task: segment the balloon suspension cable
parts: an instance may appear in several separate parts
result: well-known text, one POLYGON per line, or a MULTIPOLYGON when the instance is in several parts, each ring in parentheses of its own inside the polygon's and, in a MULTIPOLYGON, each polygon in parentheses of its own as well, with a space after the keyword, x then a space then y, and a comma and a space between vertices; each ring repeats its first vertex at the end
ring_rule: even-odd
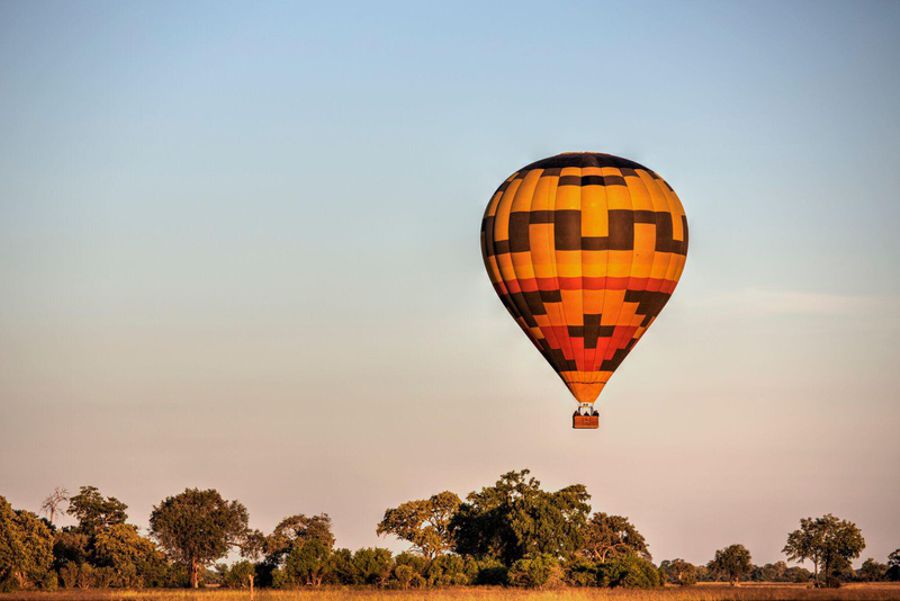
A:
POLYGON ((599 415, 598 411, 594 407, 593 403, 579 403, 579 405, 575 412, 579 415, 590 416, 599 415))

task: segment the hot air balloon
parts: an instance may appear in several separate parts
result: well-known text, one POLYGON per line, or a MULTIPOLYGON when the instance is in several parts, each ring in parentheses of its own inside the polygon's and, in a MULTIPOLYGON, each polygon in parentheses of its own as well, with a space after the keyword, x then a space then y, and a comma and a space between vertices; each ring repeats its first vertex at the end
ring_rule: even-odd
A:
POLYGON ((689 232, 683 206, 672 188, 655 172, 633 161, 603 153, 564 153, 529 164, 509 176, 492 195, 483 217, 481 235, 483 257, 491 282, 505 307, 580 403, 573 416, 573 428, 598 428, 598 414, 592 406, 616 369, 655 320, 674 291, 685 264, 689 232))

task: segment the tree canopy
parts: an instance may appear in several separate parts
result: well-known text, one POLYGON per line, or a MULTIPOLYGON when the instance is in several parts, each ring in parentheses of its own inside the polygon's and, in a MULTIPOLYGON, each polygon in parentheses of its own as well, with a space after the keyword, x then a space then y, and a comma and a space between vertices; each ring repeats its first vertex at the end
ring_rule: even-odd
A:
POLYGON ((461 503, 460 498, 454 493, 445 491, 434 495, 427 499, 414 500, 403 503, 397 507, 387 509, 382 520, 376 528, 377 535, 392 534, 401 539, 411 542, 417 550, 427 557, 432 558, 452 548, 453 542, 451 527, 451 520, 456 513, 461 503))
POLYGON ((239 501, 225 501, 217 490, 200 490, 195 488, 186 490, 178 495, 167 498, 154 508, 150 517, 151 532, 171 556, 185 565, 190 572, 191 586, 195 588, 199 586, 200 569, 224 556, 231 547, 238 546, 249 535, 247 510, 239 501))
POLYGON ((506 472, 494 485, 470 494, 460 506, 451 523, 457 552, 484 558, 498 558, 508 566, 527 555, 548 554, 557 557, 569 557, 580 549, 584 530, 590 510, 588 503, 590 496, 583 485, 575 484, 553 492, 541 490, 539 481, 529 475, 529 470, 506 472))

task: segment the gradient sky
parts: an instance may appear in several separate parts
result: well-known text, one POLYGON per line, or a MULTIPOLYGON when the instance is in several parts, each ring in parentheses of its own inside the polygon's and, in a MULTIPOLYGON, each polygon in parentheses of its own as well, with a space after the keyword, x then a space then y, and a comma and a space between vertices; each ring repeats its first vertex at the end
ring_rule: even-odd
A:
POLYGON ((655 559, 709 560, 718 547, 743 542, 757 563, 778 560, 787 533, 804 517, 830 512, 857 522, 869 543, 863 555, 883 559, 900 544, 900 348, 900 68, 900 3, 445 3, 317 3, 2 2, 0 16, 0 490, 15 506, 36 509, 52 487, 93 484, 129 503, 132 521, 144 527, 153 503, 188 486, 213 487, 249 506, 252 526, 267 530, 287 514, 329 512, 340 546, 406 545, 374 535, 384 508, 445 489, 464 495, 511 469, 527 467, 549 488, 584 482, 598 510, 628 515, 648 538, 655 559), (691 227, 691 248, 682 282, 665 311, 601 395, 601 430, 575 433, 569 425, 574 401, 495 298, 481 262, 478 235, 484 205, 503 178, 531 160, 573 149, 625 155, 661 173, 681 196, 691 227))

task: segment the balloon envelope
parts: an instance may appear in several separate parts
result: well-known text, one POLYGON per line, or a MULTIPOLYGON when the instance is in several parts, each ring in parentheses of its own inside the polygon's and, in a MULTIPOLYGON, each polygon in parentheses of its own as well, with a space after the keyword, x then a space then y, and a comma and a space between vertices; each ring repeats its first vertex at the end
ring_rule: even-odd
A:
POLYGON ((565 153, 527 165, 507 178, 490 199, 482 223, 482 253, 492 284, 509 312, 581 403, 593 403, 608 380, 662 310, 674 290, 684 268, 688 243, 688 228, 683 206, 672 188, 653 171, 633 161, 602 153, 565 153))

